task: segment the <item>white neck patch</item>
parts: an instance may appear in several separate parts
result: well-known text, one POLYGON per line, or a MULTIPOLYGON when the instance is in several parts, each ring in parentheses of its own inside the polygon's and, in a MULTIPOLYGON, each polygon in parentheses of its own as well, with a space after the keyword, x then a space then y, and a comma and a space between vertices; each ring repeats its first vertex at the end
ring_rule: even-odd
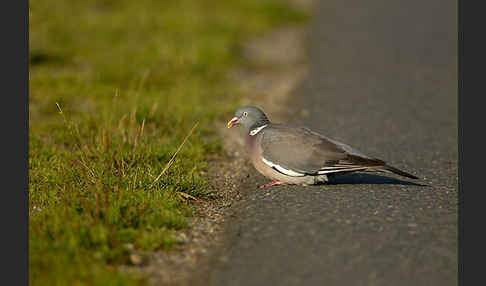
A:
POLYGON ((262 126, 257 128, 250 131, 249 134, 250 136, 254 136, 255 135, 259 132, 268 125, 264 125, 262 126))

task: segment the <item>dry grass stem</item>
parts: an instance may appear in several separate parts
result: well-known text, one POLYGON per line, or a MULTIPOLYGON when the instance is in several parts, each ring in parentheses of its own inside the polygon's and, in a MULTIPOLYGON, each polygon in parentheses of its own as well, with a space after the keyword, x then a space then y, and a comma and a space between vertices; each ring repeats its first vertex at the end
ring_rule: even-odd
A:
POLYGON ((196 123, 192 128, 188 134, 184 139, 182 143, 181 143, 176 151, 164 168, 154 181, 151 186, 152 187, 159 179, 168 169, 171 165, 173 161, 178 153, 180 151, 187 140, 191 135, 199 123, 200 122, 196 122, 196 123))

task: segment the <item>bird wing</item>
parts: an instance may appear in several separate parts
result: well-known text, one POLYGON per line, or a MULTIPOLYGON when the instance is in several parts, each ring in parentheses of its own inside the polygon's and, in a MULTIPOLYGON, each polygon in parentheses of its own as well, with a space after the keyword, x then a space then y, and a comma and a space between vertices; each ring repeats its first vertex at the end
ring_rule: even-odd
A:
POLYGON ((262 160, 271 167, 287 175, 296 176, 325 174, 337 172, 361 170, 373 166, 381 166, 386 164, 383 161, 368 157, 352 147, 328 138, 309 129, 301 127, 292 127, 279 124, 272 124, 264 128, 261 141, 262 155, 262 160))

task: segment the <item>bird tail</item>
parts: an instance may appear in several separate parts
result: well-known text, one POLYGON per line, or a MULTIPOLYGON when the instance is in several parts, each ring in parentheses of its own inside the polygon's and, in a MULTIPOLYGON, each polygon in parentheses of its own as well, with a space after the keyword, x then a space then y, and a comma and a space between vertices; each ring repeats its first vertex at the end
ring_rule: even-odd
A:
POLYGON ((419 178, 413 175, 398 169, 388 165, 385 165, 381 167, 377 170, 384 172, 397 174, 408 178, 415 179, 419 179, 419 178))

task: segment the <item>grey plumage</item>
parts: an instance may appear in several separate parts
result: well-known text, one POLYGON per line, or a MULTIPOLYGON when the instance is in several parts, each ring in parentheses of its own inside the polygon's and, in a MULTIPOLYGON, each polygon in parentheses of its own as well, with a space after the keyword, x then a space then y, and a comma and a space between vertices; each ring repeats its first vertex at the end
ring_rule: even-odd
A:
POLYGON ((326 137, 307 128, 301 127, 293 127, 282 124, 271 123, 263 112, 256 107, 246 106, 237 110, 233 119, 228 122, 228 128, 240 123, 245 129, 247 149, 253 164, 257 170, 267 177, 277 181, 269 184, 282 183, 307 185, 327 181, 330 174, 335 175, 358 171, 393 173, 413 179, 418 179, 417 177, 388 165, 382 160, 370 157, 350 146, 326 137))

